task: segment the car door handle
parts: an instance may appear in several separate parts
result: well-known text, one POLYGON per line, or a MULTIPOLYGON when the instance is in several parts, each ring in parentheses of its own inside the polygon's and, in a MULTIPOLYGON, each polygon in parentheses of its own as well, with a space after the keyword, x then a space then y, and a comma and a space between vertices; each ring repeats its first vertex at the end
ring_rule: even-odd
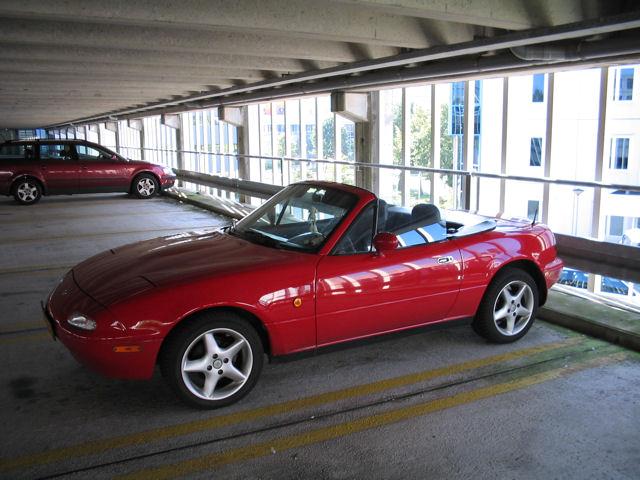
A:
POLYGON ((41 165, 41 170, 45 171, 47 170, 47 166, 45 165, 41 165))
POLYGON ((450 263, 454 262, 454 258, 451 256, 445 256, 441 257, 438 257, 437 259, 437 263, 439 264, 443 264, 450 263))

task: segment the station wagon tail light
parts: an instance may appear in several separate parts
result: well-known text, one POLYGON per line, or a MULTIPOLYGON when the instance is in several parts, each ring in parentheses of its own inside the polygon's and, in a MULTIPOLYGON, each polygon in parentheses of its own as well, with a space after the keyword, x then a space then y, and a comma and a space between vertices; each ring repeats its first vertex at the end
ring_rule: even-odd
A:
POLYGON ((77 314, 73 314, 67 319, 67 323, 68 323, 74 327, 84 330, 91 331, 95 330, 96 326, 96 322, 93 320, 83 315, 77 314))

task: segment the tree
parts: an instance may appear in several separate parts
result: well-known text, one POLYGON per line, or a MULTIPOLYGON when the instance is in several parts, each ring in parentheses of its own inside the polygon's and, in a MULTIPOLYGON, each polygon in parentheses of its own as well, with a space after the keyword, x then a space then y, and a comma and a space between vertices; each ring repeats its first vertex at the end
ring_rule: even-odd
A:
POLYGON ((335 151, 334 138, 335 124, 334 117, 332 116, 324 120, 322 128, 323 159, 335 158, 335 151))

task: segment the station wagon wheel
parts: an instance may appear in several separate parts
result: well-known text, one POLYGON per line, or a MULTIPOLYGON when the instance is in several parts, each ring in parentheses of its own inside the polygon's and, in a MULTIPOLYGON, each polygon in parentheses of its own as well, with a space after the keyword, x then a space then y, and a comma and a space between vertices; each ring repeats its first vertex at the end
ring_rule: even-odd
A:
POLYGON ((227 405, 236 401, 250 391, 257 381, 263 362, 263 349, 262 344, 256 332, 248 323, 232 314, 206 314, 189 323, 168 339, 161 355, 161 369, 168 382, 182 399, 195 406, 211 408, 227 405))
POLYGON ((42 189, 38 181, 28 178, 18 181, 14 187, 14 197, 17 202, 24 205, 30 205, 39 201, 42 195, 42 189))
POLYGON ((473 323, 474 330, 482 336, 493 342, 502 343, 512 342, 524 336, 532 325, 537 312, 539 295, 536 283, 529 274, 519 269, 509 269, 499 272, 489 286, 483 298, 473 323))
POLYGON ((157 180, 153 175, 149 174, 139 174, 134 180, 132 189, 134 194, 139 198, 144 199, 151 198, 157 194, 159 190, 159 184, 157 180))

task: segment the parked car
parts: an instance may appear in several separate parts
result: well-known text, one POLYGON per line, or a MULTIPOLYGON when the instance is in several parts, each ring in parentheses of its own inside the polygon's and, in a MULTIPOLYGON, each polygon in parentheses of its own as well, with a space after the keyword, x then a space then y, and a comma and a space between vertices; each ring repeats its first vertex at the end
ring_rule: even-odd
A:
POLYGON ((633 246, 640 247, 640 228, 632 228, 625 231, 620 242, 621 244, 633 246))
POLYGON ((388 205, 370 192, 356 187, 326 182, 304 182, 288 186, 234 226, 217 231, 183 233, 111 249, 77 265, 67 273, 43 305, 47 324, 79 361, 108 376, 135 379, 151 378, 156 363, 177 394, 191 404, 210 408, 230 404, 243 396, 255 385, 266 354, 273 357, 309 351, 339 343, 456 319, 472 319, 475 330, 490 341, 504 343, 518 340, 530 329, 539 306, 545 303, 548 288, 558 279, 564 263, 556 257, 555 235, 544 225, 491 219, 460 213, 449 213, 445 219, 434 205, 420 204, 411 209, 388 205))
POLYGON ((140 198, 152 198, 162 189, 172 186, 176 180, 172 169, 144 161, 130 160, 98 144, 81 140, 36 140, 34 141, 10 141, 0 145, 0 194, 13 195, 18 203, 28 205, 38 202, 43 195, 84 193, 129 192, 140 198))
MULTIPOLYGON (((621 299, 621 297, 627 297, 632 301, 640 297, 640 293, 635 285, 631 282, 626 282, 622 280, 610 277, 602 276, 600 282, 600 294, 615 299, 621 299)), ((579 270, 568 268, 564 268, 557 282, 558 284, 584 290, 588 289, 589 274, 579 270)))

